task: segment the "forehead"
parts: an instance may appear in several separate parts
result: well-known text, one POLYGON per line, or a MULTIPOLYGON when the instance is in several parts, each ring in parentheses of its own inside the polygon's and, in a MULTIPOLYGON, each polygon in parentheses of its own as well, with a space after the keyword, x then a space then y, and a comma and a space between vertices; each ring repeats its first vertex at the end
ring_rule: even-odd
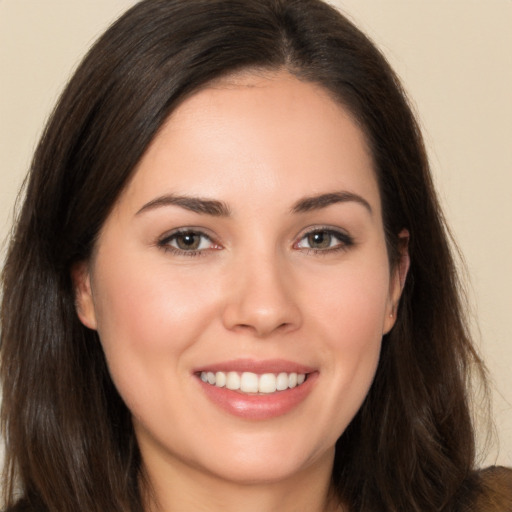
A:
POLYGON ((157 190, 204 195, 225 193, 222 184, 237 185, 237 191, 250 193, 284 191, 300 195, 325 192, 325 188, 349 189, 356 186, 378 195, 372 160, 364 134, 347 110, 321 86, 299 80, 286 72, 266 73, 245 72, 214 82, 186 99, 175 109, 150 145, 140 162, 128 190, 137 190, 138 195, 150 195, 157 190))

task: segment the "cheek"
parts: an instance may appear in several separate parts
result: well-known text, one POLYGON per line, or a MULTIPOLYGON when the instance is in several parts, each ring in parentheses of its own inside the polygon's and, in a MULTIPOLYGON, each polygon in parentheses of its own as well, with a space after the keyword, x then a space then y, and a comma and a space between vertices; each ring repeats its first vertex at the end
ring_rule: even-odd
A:
POLYGON ((310 288, 310 314, 312 319, 317 319, 333 345, 354 352, 364 351, 367 344, 373 345, 376 339, 380 342, 382 337, 389 303, 389 269, 386 261, 375 260, 365 265, 356 262, 352 265, 347 265, 316 280, 316 289, 310 288))
POLYGON ((386 308, 386 295, 382 293, 377 293, 375 287, 364 287, 358 279, 353 282, 346 280, 343 289, 334 289, 331 296, 332 300, 325 304, 323 329, 328 343, 328 348, 334 355, 333 360, 338 378, 343 379, 345 384, 351 384, 358 374, 363 381, 362 385, 371 380, 378 361, 383 331, 383 325, 386 308))
POLYGON ((365 399, 374 377, 379 360, 384 324, 388 304, 389 272, 386 261, 384 264, 365 267, 365 272, 359 267, 346 268, 324 282, 324 293, 315 295, 310 302, 318 305, 310 310, 310 317, 316 333, 324 342, 318 346, 323 352, 322 359, 328 362, 325 370, 331 391, 323 396, 322 418, 318 421, 335 426, 328 441, 333 442, 342 434, 357 412, 365 399))
POLYGON ((173 387, 170 379, 180 375, 180 365, 183 355, 201 336, 212 321, 215 309, 214 287, 205 285, 203 280, 186 272, 170 272, 161 265, 153 266, 146 260, 143 265, 136 258, 124 260, 107 268, 98 266, 95 278, 98 285, 95 289, 95 305, 99 335, 112 377, 125 401, 132 408, 132 401, 154 392, 151 388, 155 382, 173 387))
POLYGON ((103 268, 99 266, 95 280, 98 284, 94 299, 100 334, 105 343, 121 343, 126 347, 131 345, 157 348, 162 341, 168 349, 170 339, 176 339, 177 334, 200 325, 202 316, 207 315, 212 301, 212 287, 202 285, 203 279, 186 271, 177 271, 162 264, 152 265, 150 261, 139 261, 135 258, 125 258, 117 264, 103 268))
POLYGON ((338 356, 334 358, 339 378, 343 380, 342 385, 355 385, 359 384, 363 387, 369 387, 377 365, 379 357, 384 324, 387 310, 388 292, 388 281, 386 273, 376 272, 369 275, 359 276, 354 272, 346 277, 341 285, 332 290, 332 300, 327 310, 330 319, 335 319, 330 323, 329 338, 333 352, 338 356))

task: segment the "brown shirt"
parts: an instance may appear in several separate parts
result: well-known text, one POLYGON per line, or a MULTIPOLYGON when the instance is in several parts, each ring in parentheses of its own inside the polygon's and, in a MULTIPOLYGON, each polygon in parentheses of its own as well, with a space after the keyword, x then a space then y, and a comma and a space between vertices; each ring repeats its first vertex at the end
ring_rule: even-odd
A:
POLYGON ((479 494, 473 502, 468 512, 512 512, 512 469, 498 466, 494 466, 483 470, 479 472, 479 477, 481 486, 479 494))

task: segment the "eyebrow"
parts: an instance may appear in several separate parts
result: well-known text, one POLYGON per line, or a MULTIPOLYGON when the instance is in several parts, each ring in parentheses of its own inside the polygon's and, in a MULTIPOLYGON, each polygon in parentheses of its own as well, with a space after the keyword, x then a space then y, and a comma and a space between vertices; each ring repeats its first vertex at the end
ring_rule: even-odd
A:
POLYGON ((364 206, 372 215, 373 211, 372 208, 368 201, 359 195, 348 191, 339 191, 341 192, 326 193, 315 196, 303 198, 296 202, 292 208, 292 213, 303 213, 324 208, 337 203, 354 202, 364 206))
POLYGON ((204 214, 219 217, 225 217, 230 216, 231 212, 227 204, 221 201, 194 197, 169 194, 154 199, 148 202, 137 211, 136 216, 147 211, 162 207, 171 206, 178 206, 190 211, 200 214, 204 214))
MULTIPOLYGON (((227 217, 232 214, 228 205, 221 201, 181 195, 168 194, 154 199, 148 202, 137 211, 136 216, 147 211, 162 207, 171 206, 178 206, 193 212, 200 214, 204 214, 219 217, 227 217)), ((364 198, 354 193, 346 191, 327 193, 303 198, 296 202, 291 209, 292 213, 303 213, 324 208, 336 203, 355 202, 362 205, 371 213, 373 213, 371 206, 364 198)))

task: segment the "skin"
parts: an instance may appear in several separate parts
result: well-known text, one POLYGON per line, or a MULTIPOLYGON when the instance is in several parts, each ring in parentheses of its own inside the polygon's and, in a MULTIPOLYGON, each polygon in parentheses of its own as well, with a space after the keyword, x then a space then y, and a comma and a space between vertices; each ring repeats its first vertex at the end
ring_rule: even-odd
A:
POLYGON ((177 108, 151 144, 102 229, 92 260, 78 266, 74 271, 79 319, 87 326, 98 330, 113 380, 131 412, 151 490, 147 510, 246 511, 324 511, 338 508, 328 497, 335 442, 358 411, 375 374, 383 335, 393 327, 395 311, 407 265, 407 254, 398 269, 390 271, 383 229, 379 191, 364 136, 348 113, 320 87, 300 81, 285 72, 270 74, 248 73, 222 81, 191 96, 177 108), (316 378, 308 396, 290 411, 271 419, 252 420, 227 413, 207 398, 194 370, 204 365, 239 358, 255 360, 284 359, 315 368, 316 378), (163 204, 155 200, 169 194, 221 201, 230 215, 195 212, 180 204, 163 204), (354 194, 347 199, 300 212, 293 209, 304 198, 341 192, 354 194), (201 244, 196 251, 179 250, 183 238, 171 237, 176 228, 194 229, 201 244), (327 245, 320 247, 308 233, 316 229, 327 245), (341 233, 328 236, 327 229, 341 233))

